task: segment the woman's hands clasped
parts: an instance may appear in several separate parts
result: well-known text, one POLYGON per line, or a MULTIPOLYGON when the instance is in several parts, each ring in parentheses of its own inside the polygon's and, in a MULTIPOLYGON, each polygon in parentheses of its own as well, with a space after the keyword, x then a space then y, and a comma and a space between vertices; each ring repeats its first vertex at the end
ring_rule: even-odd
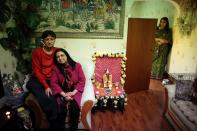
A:
POLYGON ((161 38, 155 38, 155 40, 158 45, 167 44, 168 42, 168 40, 161 38))
POLYGON ((72 100, 73 100, 73 98, 78 91, 76 90, 71 91, 73 92, 68 92, 66 93, 62 91, 60 94, 62 95, 60 96, 63 96, 65 100, 69 101, 72 100))

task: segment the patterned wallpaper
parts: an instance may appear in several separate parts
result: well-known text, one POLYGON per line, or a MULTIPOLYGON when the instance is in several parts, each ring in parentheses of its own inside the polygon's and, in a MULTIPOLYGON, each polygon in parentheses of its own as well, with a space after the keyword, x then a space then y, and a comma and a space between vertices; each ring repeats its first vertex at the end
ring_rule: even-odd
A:
POLYGON ((127 16, 129 17, 138 18, 158 18, 158 22, 161 17, 166 16, 169 18, 170 26, 173 30, 173 46, 171 52, 171 54, 168 61, 167 69, 169 73, 196 73, 197 71, 197 40, 195 36, 197 35, 197 28, 192 32, 191 36, 187 37, 188 36, 181 36, 179 31, 178 29, 177 20, 176 18, 180 15, 180 8, 178 4, 172 1, 168 0, 156 0, 158 1, 150 0, 136 0, 132 5, 128 4, 127 16))
POLYGON ((174 73, 197 73, 197 41, 196 37, 197 33, 197 28, 194 29, 191 35, 192 36, 184 36, 186 37, 181 36, 176 26, 173 28, 177 29, 174 31, 174 44, 172 48, 171 55, 169 62, 169 72, 174 73))

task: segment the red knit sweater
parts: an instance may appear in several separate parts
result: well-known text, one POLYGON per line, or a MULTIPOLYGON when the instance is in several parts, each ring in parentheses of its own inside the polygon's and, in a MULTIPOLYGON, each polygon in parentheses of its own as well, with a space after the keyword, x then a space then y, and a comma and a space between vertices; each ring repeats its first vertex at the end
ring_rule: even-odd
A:
POLYGON ((36 48, 32 53, 32 66, 33 74, 41 83, 45 89, 49 88, 49 85, 47 84, 47 80, 50 80, 51 76, 51 71, 54 65, 53 62, 54 53, 57 48, 54 47, 52 50, 53 50, 52 54, 49 54, 51 55, 45 53, 42 48, 38 47, 40 48, 36 48))

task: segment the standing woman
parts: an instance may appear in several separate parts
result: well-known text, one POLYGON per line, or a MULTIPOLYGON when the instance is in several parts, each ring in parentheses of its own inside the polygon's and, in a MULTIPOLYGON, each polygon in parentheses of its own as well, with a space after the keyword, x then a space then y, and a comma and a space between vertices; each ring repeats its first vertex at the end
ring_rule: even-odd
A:
POLYGON ((159 28, 158 26, 157 29, 155 38, 155 42, 153 50, 152 71, 151 69, 151 78, 156 79, 162 79, 165 71, 165 67, 167 63, 167 61, 168 55, 172 46, 172 31, 169 27, 169 22, 167 17, 162 17, 159 24, 159 28))
POLYGON ((61 48, 56 50, 54 58, 54 62, 55 66, 52 71, 51 84, 52 93, 55 97, 58 104, 59 110, 57 121, 59 124, 59 130, 65 130, 65 118, 68 110, 69 110, 70 126, 70 130, 73 131, 77 131, 79 118, 80 112, 80 105, 81 99, 85 84, 85 77, 81 64, 74 61, 67 52, 67 51, 61 48))
POLYGON ((50 129, 51 131, 55 131, 57 129, 56 124, 57 110, 57 105, 54 98, 51 96, 52 92, 50 86, 51 71, 54 65, 53 62, 54 53, 56 49, 54 46, 56 37, 56 35, 53 31, 49 30, 47 30, 42 33, 42 47, 35 48, 32 53, 32 69, 33 73, 32 76, 28 82, 26 86, 29 91, 30 92, 35 96, 44 112, 45 112, 50 125, 50 129))

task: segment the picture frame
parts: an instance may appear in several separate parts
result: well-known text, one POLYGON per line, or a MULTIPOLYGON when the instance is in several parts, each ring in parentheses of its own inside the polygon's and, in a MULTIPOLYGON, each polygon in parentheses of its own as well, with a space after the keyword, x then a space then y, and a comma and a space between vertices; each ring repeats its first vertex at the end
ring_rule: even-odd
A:
POLYGON ((70 38, 105 39, 119 39, 123 38, 124 24, 125 2, 125 0, 42 0, 42 3, 40 7, 39 12, 41 20, 37 27, 35 31, 36 32, 36 36, 40 36, 44 30, 53 30, 59 38, 70 38))

